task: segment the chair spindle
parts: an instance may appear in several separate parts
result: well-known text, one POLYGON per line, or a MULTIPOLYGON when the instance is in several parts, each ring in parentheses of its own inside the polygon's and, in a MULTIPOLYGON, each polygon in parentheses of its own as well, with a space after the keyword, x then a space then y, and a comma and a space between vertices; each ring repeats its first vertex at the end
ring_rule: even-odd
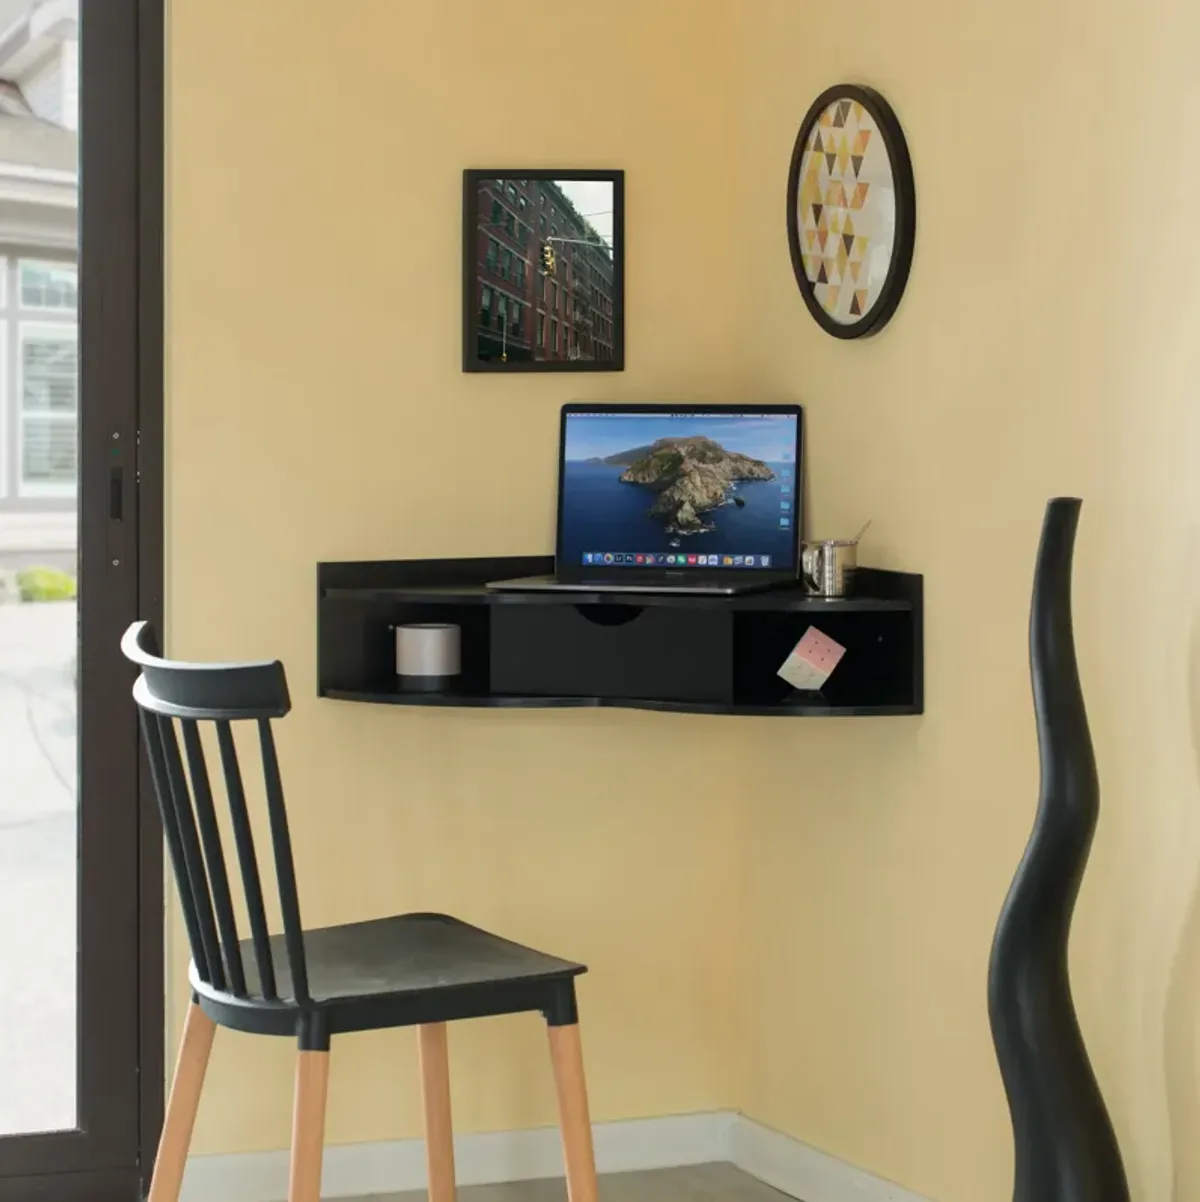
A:
POLYGON ((291 843, 278 760, 270 720, 262 717, 258 721, 268 811, 285 936, 295 997, 297 1002, 310 1001, 305 953, 291 843))
POLYGON ((207 875, 198 839, 194 815, 181 760, 172 718, 160 714, 158 721, 170 795, 177 819, 189 886, 196 912, 197 924, 208 969, 207 982, 217 988, 226 989, 226 977, 217 935, 207 875))
POLYGON ((275 973, 266 920, 262 886, 237 753, 229 720, 218 720, 215 724, 238 858, 243 884, 262 995, 265 1000, 275 1000, 277 996, 275 973))
POLYGON ((180 722, 196 817, 210 884, 217 925, 231 989, 238 996, 248 996, 226 865, 203 746, 197 720, 185 719, 180 722))
POLYGON ((140 716, 143 735, 173 871, 178 884, 185 925, 196 969, 202 979, 208 980, 210 975, 205 946, 200 936, 197 911, 191 890, 187 861, 183 851, 179 822, 174 810, 167 773, 158 716, 149 710, 141 709, 140 716))

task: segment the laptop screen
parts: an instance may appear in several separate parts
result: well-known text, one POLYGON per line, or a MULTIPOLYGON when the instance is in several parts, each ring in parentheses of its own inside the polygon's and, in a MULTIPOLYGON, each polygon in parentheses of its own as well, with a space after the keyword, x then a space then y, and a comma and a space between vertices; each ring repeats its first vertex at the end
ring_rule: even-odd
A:
POLYGON ((558 550, 560 570, 649 568, 795 571, 799 508, 800 413, 798 407, 763 410, 584 410, 572 406, 564 413, 558 550))

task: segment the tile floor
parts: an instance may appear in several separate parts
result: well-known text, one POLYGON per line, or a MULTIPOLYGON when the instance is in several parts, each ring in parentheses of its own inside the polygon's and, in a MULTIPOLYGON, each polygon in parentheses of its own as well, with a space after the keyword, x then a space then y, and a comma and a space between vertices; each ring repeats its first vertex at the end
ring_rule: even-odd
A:
MULTIPOLYGON (((699 1166, 605 1175, 600 1178, 600 1202, 789 1202, 787 1196, 760 1182, 731 1165, 721 1163, 699 1166)), ((458 1188, 458 1202, 566 1202, 565 1184, 560 1178, 528 1182, 458 1188)), ((378 1195, 357 1202, 424 1202, 426 1194, 420 1192, 378 1195)))

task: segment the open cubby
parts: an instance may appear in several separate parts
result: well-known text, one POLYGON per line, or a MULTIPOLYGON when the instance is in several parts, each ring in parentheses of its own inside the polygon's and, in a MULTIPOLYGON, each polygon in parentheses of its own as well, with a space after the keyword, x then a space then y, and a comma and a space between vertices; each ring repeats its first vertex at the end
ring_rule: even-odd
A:
POLYGON ((561 592, 492 593, 484 586, 491 580, 547 573, 554 568, 549 557, 318 564, 318 690, 321 696, 339 700, 422 706, 559 707, 615 706, 688 712, 805 716, 914 714, 924 712, 922 577, 913 574, 860 569, 856 596, 834 599, 810 598, 798 586, 735 597, 561 592), (407 622, 450 622, 462 630, 462 674, 452 689, 439 693, 401 691, 395 674, 394 627, 407 622), (848 648, 844 658, 820 692, 798 693, 776 671, 811 624, 848 648))

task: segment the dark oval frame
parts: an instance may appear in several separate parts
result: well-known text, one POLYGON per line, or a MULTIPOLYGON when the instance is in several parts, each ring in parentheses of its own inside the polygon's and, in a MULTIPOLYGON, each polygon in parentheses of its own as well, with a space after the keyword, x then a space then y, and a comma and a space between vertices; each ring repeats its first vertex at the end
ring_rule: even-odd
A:
POLYGON ((840 84, 827 89, 815 100, 804 118, 793 149, 787 185, 787 230, 793 269, 801 294, 813 318, 828 333, 840 339, 854 339, 878 333, 894 315, 907 284, 915 245, 916 217, 915 185, 911 159, 901 125, 888 102, 875 90, 862 85, 840 84), (807 277, 802 258, 799 219, 797 207, 801 166, 810 133, 823 112, 838 99, 849 99, 859 102, 869 112, 881 134, 891 164, 896 198, 896 232, 891 262, 879 297, 863 318, 852 324, 839 323, 829 315, 817 300, 814 287, 807 277))

